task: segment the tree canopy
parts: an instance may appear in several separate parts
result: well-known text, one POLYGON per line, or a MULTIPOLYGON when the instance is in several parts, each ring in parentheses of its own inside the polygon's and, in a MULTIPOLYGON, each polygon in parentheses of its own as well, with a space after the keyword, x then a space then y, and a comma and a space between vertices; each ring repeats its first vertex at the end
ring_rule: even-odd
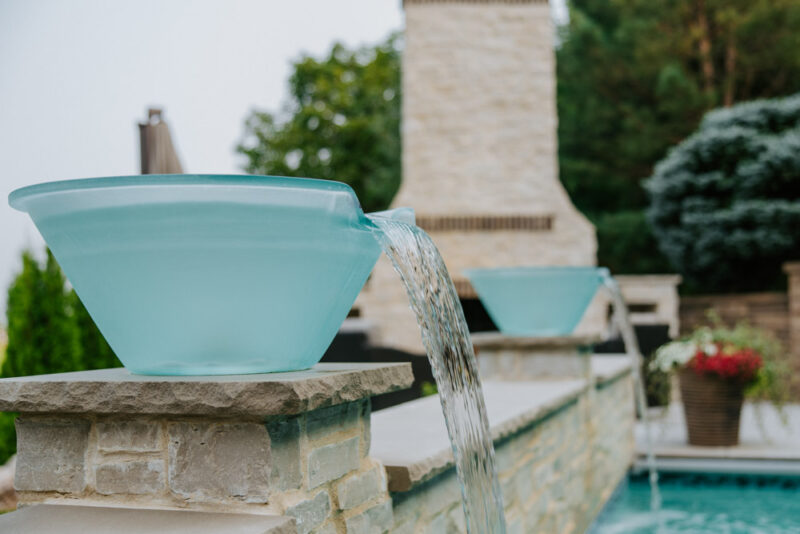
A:
POLYGON ((557 56, 560 173, 563 181, 577 207, 588 214, 645 208, 647 200, 640 182, 651 174, 653 165, 674 145, 694 131, 706 110, 758 98, 790 95, 800 90, 800 3, 796 0, 571 0, 569 25, 562 28, 557 56))
POLYGON ((648 214, 661 248, 689 283, 709 292, 765 289, 778 285, 782 279, 781 266, 786 260, 800 259, 800 105, 800 93, 794 97, 751 102, 711 112, 704 118, 698 131, 675 148, 657 166, 647 185, 652 201, 648 214))
POLYGON ((306 55, 295 61, 289 83, 290 99, 281 113, 254 111, 247 120, 245 136, 237 150, 246 157, 245 169, 250 173, 330 179, 346 182, 353 187, 366 211, 381 210, 387 208, 399 186, 401 177, 400 156, 400 53, 398 37, 392 36, 385 43, 350 51, 341 44, 334 45, 327 57, 319 60, 306 55))

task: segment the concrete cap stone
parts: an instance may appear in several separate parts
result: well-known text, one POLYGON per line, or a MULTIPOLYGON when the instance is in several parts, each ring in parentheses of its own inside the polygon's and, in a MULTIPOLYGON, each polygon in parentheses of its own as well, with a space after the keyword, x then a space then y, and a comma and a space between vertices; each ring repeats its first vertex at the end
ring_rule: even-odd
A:
POLYGON ((292 415, 410 387, 413 381, 411 366, 407 363, 337 363, 320 364, 308 370, 283 373, 217 376, 155 376, 135 375, 122 368, 0 379, 0 410, 25 413, 179 415, 194 415, 226 417, 292 415))
MULTIPOLYGON (((371 456, 377 459, 385 466, 388 477, 388 490, 395 492, 404 492, 454 466, 453 456, 438 396, 430 396, 385 409, 372 414, 372 443, 371 456)), ((502 382, 498 381, 484 381, 483 390, 493 440, 498 441, 542 419, 575 400, 588 387, 585 380, 562 380, 556 381, 502 382)))
POLYGON ((212 513, 189 511, 159 510, 66 505, 35 505, 0 516, 0 532, 48 534, 139 534, 143 532, 152 532, 162 534, 266 534, 296 534, 294 520, 288 517, 250 514, 212 513))

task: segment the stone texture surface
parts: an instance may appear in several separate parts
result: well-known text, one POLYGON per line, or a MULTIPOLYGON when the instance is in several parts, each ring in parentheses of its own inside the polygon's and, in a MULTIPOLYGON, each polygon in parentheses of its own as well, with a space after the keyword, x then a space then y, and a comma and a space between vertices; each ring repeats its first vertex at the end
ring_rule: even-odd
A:
POLYGON ((96 491, 101 494, 109 495, 116 494, 155 494, 165 489, 164 466, 163 460, 140 461, 114 462, 102 464, 95 468, 95 477, 96 491))
POLYGON ((380 467, 366 472, 354 475, 340 482, 336 487, 339 508, 343 510, 354 508, 369 501, 376 495, 381 493, 385 485, 380 467))
POLYGON ((76 413, 182 415, 215 416, 221 417, 291 415, 410 387, 413 379, 410 365, 403 363, 391 364, 319 364, 307 371, 254 375, 210 376, 155 376, 133 375, 123 368, 0 379, 0 411, 14 411, 26 413, 76 413))
MULTIPOLYGON (((390 491, 405 491, 453 467, 453 457, 438 397, 433 396, 423 398, 377 412, 373 417, 372 425, 373 439, 372 456, 377 459, 386 467, 390 491)), ((487 412, 491 423, 493 437, 496 441, 510 435, 575 401, 588 388, 585 380, 566 380, 549 382, 507 382, 491 381, 483 383, 487 412)))
MULTIPOLYGON (((632 380, 630 374, 623 373, 595 387, 583 388, 571 399, 555 396, 552 408, 532 420, 498 431, 496 427, 497 415, 492 409, 497 393, 488 383, 485 389, 489 416, 495 438, 496 458, 509 533, 545 532, 550 533, 579 534, 584 532, 627 471, 632 459, 633 449, 632 433, 634 420, 632 380)), ((460 499, 460 488, 453 468, 447 468, 432 478, 411 485, 409 491, 392 493, 394 516, 393 534, 401 534, 425 532, 452 533, 465 531, 460 499)), ((397 444, 398 448, 415 448, 420 441, 414 437, 397 444)), ((517 391, 518 402, 527 405, 531 400, 517 391)), ((382 449, 382 440, 376 432, 375 451, 382 449)), ((376 414, 376 424, 381 417, 382 411, 376 414)), ((553 383, 539 383, 547 387, 553 383)))
POLYGON ((270 438, 271 452, 271 486, 278 490, 296 489, 301 487, 303 480, 301 461, 300 419, 295 417, 270 422, 267 426, 270 438))
MULTIPOLYGON (((425 2, 405 5, 406 25, 403 64, 403 182, 393 205, 413 207, 419 216, 498 215, 523 216, 554 216, 550 231, 473 230, 431 232, 453 278, 463 279, 463 268, 526 265, 593 265, 596 261, 595 229, 572 205, 559 180, 557 164, 554 34, 548 3, 425 2)), ((362 315, 379 325, 382 344, 422 353, 420 337, 404 293, 388 261, 380 259, 361 298, 362 315)))
MULTIPOLYGON (((410 374, 408 366, 378 366, 379 380, 375 381, 376 366, 348 366, 343 379, 340 366, 330 372, 340 377, 321 388, 319 369, 292 377, 299 395, 315 408, 297 414, 263 415, 249 385, 238 399, 255 412, 240 415, 241 407, 223 415, 202 414, 215 399, 199 399, 203 391, 214 391, 220 381, 215 377, 191 377, 197 388, 172 390, 186 396, 168 401, 189 403, 182 409, 192 415, 153 414, 149 413, 24 415, 20 422, 22 459, 20 503, 25 506, 49 503, 134 506, 144 508, 185 508, 206 512, 229 511, 290 516, 291 530, 312 534, 343 534, 348 519, 364 515, 356 524, 368 530, 387 523, 378 511, 364 512, 390 500, 382 465, 366 456, 369 445, 371 402, 365 397, 327 407, 338 398, 374 389, 377 382, 399 376, 402 384, 410 374), (353 484, 341 490, 349 507, 340 510, 337 494, 340 482, 352 479, 353 484), (328 391, 341 380, 345 380, 344 391, 328 391), (381 368, 389 370, 381 379, 381 368)), ((76 383, 64 387, 75 392, 96 382, 81 374, 76 383)), ((47 378, 41 382, 69 382, 70 375, 47 378)), ((155 399, 145 398, 143 404, 153 403, 155 399)), ((378 389, 397 387, 386 383, 378 389)))
POLYGON ((130 421, 114 421, 100 422, 96 423, 98 448, 101 452, 148 452, 157 451, 161 448, 162 428, 160 422, 154 421, 132 420, 130 421))
POLYGON ((266 502, 269 495, 270 461, 269 438, 265 425, 253 423, 238 423, 176 422, 168 426, 169 446, 169 465, 168 478, 170 490, 190 500, 217 501, 232 497, 247 502, 266 502))
POLYGON ((360 463, 359 444, 359 438, 355 437, 344 441, 322 446, 312 450, 308 455, 308 484, 311 489, 325 483, 339 478, 349 472, 358 468, 360 463))
POLYGON ((314 497, 306 499, 294 505, 287 507, 285 514, 296 519, 296 526, 298 534, 307 534, 320 525, 326 520, 331 509, 330 498, 328 492, 323 490, 316 494, 314 497))
POLYGON ((482 379, 489 380, 518 381, 530 381, 534 380, 576 378, 589 379, 591 374, 590 363, 592 344, 600 341, 599 336, 580 336, 548 337, 541 338, 508 336, 497 332, 473 333, 472 338, 482 379))
POLYGON ((382 534, 388 531, 392 527, 393 519, 392 505, 391 501, 387 500, 366 510, 360 514, 346 519, 346 528, 347 534, 382 534))
POLYGON ((89 436, 90 424, 88 420, 77 419, 69 420, 19 417, 16 422, 17 442, 25 446, 20 446, 17 458, 15 484, 17 490, 37 491, 81 492, 86 486, 86 453, 89 436))
POLYGON ((146 532, 166 534, 296 534, 293 518, 270 515, 262 515, 162 510, 143 510, 93 506, 37 505, 27 507, 16 512, 0 515, 0 531, 12 533, 61 534, 139 534, 146 532))
POLYGON ((347 403, 312 411, 307 414, 306 419, 306 429, 309 439, 315 440, 323 438, 328 435, 335 432, 347 431, 355 429, 359 424, 361 413, 361 405, 358 403, 347 403))

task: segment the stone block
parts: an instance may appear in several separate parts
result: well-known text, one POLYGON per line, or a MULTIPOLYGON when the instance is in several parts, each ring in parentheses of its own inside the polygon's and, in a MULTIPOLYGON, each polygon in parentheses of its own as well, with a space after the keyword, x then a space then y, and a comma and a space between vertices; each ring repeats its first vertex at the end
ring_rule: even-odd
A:
POLYGON ((15 487, 22 491, 54 491, 68 493, 80 493, 86 488, 86 456, 90 426, 89 421, 80 419, 65 420, 29 419, 21 417, 16 420, 18 451, 16 468, 15 487))
POLYGON ((101 494, 154 494, 160 492, 164 487, 164 461, 156 460, 144 461, 112 462, 99 465, 95 468, 96 491, 101 494))
POLYGON ((169 448, 168 482, 170 489, 179 495, 190 500, 205 501, 217 501, 231 498, 247 502, 262 503, 267 501, 269 494, 270 462, 269 438, 265 425, 253 423, 176 422, 168 424, 169 448))
POLYGON ((150 452, 160 450, 162 436, 161 423, 157 421, 141 421, 132 420, 128 421, 116 421, 100 422, 96 423, 98 449, 102 452, 150 452))
POLYGON ((339 509, 344 510, 356 507, 386 492, 385 487, 379 468, 374 468, 364 473, 356 474, 340 482, 337 486, 337 494, 339 509))
POLYGON ((328 435, 342 431, 355 431, 358 427, 361 414, 361 402, 352 402, 311 411, 306 416, 306 430, 309 440, 314 441, 323 438, 328 435))
POLYGON ((329 522, 314 531, 314 534, 338 534, 335 522, 329 522))
POLYGON ((388 499, 387 501, 372 507, 360 514, 347 519, 346 522, 346 530, 347 534, 382 534, 388 531, 392 527, 393 523, 392 504, 388 499))
POLYGON ((323 490, 311 498, 302 501, 286 509, 285 514, 296 519, 297 534, 307 534, 320 525, 326 520, 331 510, 330 499, 328 492, 323 490))
POLYGON ((268 423, 267 427, 271 443, 271 459, 272 467, 270 480, 273 488, 279 490, 297 489, 301 487, 303 479, 301 464, 300 423, 298 418, 282 419, 268 423))
POLYGON ((355 437, 344 441, 316 448, 311 451, 308 456, 308 483, 310 488, 314 488, 329 481, 334 480, 358 468, 360 463, 359 446, 359 438, 355 437))

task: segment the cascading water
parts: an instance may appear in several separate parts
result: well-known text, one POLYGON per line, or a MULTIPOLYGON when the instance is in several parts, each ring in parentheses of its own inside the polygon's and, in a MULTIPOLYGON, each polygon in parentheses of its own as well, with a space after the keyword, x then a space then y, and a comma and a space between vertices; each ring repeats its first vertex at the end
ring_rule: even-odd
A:
POLYGON ((646 460, 648 469, 651 494, 650 505, 652 511, 658 511, 661 506, 661 499, 658 484, 658 477, 650 422, 648 416, 646 398, 642 370, 642 357, 634 330, 619 286, 614 278, 606 274, 603 278, 603 283, 610 293, 613 301, 614 318, 620 330, 625 347, 634 369, 635 395, 635 400, 639 414, 642 419, 645 431, 646 460))
POLYGON ((476 361, 463 312, 452 281, 441 257, 431 238, 416 226, 395 220, 376 216, 369 219, 378 227, 376 233, 383 248, 404 283, 412 308, 417 318, 436 382, 448 432, 450 437, 457 473, 461 488, 467 531, 474 534, 505 534, 502 496, 494 464, 494 453, 476 361))

